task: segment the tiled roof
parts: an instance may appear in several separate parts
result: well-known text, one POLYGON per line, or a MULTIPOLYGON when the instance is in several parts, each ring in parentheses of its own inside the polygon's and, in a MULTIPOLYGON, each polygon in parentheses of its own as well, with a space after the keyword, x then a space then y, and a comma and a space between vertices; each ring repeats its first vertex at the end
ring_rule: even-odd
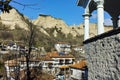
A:
POLYGON ((66 65, 58 67, 61 69, 65 69, 70 67, 66 65))
POLYGON ((22 57, 17 59, 20 61, 26 61, 26 58, 24 57, 22 57))
POLYGON ((15 60, 8 60, 10 61, 6 61, 5 64, 6 65, 10 67, 18 66, 20 64, 15 60))
POLYGON ((58 52, 51 52, 47 53, 47 57, 48 56, 51 58, 75 58, 73 55, 69 54, 60 55, 58 52))
MULTIPOLYGON (((29 59, 32 63, 32 61, 36 62, 34 61, 41 61, 39 59, 35 58, 31 58, 29 59)), ((26 57, 22 57, 17 59, 20 61, 24 61, 25 62, 26 61, 26 57)))
POLYGON ((58 68, 62 69, 69 68, 69 67, 79 69, 84 69, 84 68, 86 65, 86 60, 82 60, 73 64, 61 66, 58 68))
POLYGON ((74 64, 70 65, 71 68, 84 69, 85 66, 87 66, 86 61, 87 60, 82 60, 74 64))
POLYGON ((38 58, 37 59, 37 60, 48 61, 52 61, 53 59, 51 58, 67 58, 65 59, 70 58, 75 58, 73 55, 69 54, 61 55, 57 52, 48 52, 45 56, 41 56, 38 58))
POLYGON ((37 58, 38 60, 43 61, 52 61, 53 59, 48 56, 39 56, 41 57, 37 58))
POLYGON ((68 44, 70 43, 64 42, 57 42, 57 44, 68 44))

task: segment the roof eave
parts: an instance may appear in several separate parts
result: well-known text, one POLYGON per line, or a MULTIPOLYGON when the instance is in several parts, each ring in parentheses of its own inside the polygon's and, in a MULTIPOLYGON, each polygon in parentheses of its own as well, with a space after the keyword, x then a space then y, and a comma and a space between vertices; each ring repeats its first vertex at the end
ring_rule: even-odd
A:
POLYGON ((85 0, 77 0, 77 6, 84 6, 82 5, 84 1, 85 0))
POLYGON ((81 68, 70 66, 70 68, 71 68, 79 70, 84 70, 86 68, 81 68))

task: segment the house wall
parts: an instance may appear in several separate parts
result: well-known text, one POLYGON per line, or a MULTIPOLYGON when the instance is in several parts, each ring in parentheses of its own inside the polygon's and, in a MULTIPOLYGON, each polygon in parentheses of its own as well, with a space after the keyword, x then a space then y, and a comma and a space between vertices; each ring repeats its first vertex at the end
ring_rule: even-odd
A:
POLYGON ((10 77, 10 72, 9 67, 5 65, 6 70, 7 74, 7 77, 10 77))
POLYGON ((116 29, 115 29, 105 33, 89 39, 85 41, 84 42, 84 47, 85 49, 88 62, 88 70, 89 68, 88 75, 88 80, 120 80, 120 28, 116 29))
POLYGON ((72 64, 74 62, 73 59, 75 58, 51 58, 55 61, 54 62, 53 64, 57 64, 53 66, 55 67, 59 67, 63 65, 69 65, 65 63, 67 62, 64 60, 69 60, 69 62, 67 63, 72 64), (61 59, 63 60, 62 64, 63 63, 62 65, 59 64, 61 59))
POLYGON ((82 79, 82 72, 84 71, 72 68, 71 69, 71 73, 72 71, 71 78, 72 78, 80 80, 82 79))
POLYGON ((70 47, 72 46, 68 44, 55 44, 55 47, 58 52, 64 52, 62 51, 70 52, 71 51, 70 47))

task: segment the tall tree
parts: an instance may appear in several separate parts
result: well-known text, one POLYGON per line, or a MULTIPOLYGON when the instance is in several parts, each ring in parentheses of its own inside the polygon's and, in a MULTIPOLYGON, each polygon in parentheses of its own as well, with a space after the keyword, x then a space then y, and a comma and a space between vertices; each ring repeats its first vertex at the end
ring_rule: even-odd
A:
POLYGON ((32 48, 34 41, 35 35, 35 31, 36 29, 34 25, 30 22, 29 25, 29 30, 30 34, 29 32, 30 35, 28 39, 28 52, 26 52, 26 59, 27 71, 26 69, 27 73, 27 79, 25 80, 31 80, 30 77, 30 69, 29 68, 30 56, 32 49, 32 48))

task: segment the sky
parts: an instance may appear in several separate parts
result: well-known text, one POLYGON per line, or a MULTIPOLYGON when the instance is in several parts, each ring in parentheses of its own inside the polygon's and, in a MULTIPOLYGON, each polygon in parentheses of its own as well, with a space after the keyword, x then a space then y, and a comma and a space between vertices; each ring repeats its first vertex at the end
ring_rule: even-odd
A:
MULTIPOLYGON (((84 18, 82 16, 84 13, 84 8, 83 8, 79 6, 77 6, 77 0, 11 0, 13 1, 9 4, 14 7, 21 13, 28 17, 30 18, 28 19, 36 19, 39 15, 40 14, 50 15, 56 18, 60 18, 65 21, 66 24, 71 25, 78 25, 84 22, 84 18), (32 5, 30 6, 26 6, 24 7, 23 5, 19 5, 21 4, 32 5)), ((91 18, 90 19, 91 23, 96 23, 97 19, 95 18, 97 18, 96 11, 94 11, 91 18)), ((111 24, 110 16, 106 13, 105 14, 105 24, 111 24)))

